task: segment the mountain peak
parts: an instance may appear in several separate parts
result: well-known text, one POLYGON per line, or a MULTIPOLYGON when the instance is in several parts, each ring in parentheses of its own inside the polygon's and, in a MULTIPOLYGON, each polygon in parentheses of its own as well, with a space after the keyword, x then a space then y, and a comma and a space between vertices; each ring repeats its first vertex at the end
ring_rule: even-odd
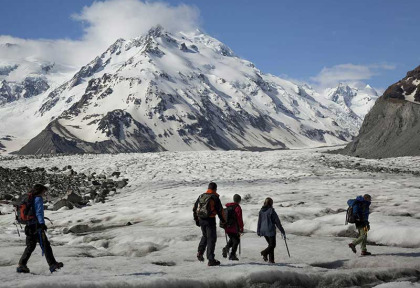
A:
POLYGON ((149 36, 159 38, 157 37, 161 37, 164 31, 164 28, 159 24, 155 26, 154 26, 151 28, 149 30, 147 34, 149 36))

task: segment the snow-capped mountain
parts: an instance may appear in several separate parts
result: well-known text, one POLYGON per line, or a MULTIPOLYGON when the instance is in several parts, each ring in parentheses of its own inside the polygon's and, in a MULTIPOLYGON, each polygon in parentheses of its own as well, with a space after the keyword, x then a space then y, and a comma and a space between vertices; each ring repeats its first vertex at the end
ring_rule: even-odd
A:
POLYGON ((379 96, 377 91, 369 85, 363 86, 355 85, 351 85, 340 83, 337 87, 333 88, 327 88, 324 93, 325 97, 330 100, 338 104, 349 113, 354 113, 362 120, 372 107, 379 96))
POLYGON ((11 65, 0 65, 0 105, 3 105, 7 103, 13 102, 22 98, 30 98, 38 95, 46 91, 50 87, 46 76, 54 66, 54 64, 42 63, 27 62, 11 65))
MULTIPOLYGON (((81 69, 69 80, 32 101, 25 109, 15 106, 31 123, 25 120, 25 125, 31 127, 24 136, 35 137, 19 152, 23 154, 73 152, 136 152, 169 150, 173 151, 215 149, 276 149, 338 144, 348 141, 356 134, 361 121, 338 104, 324 98, 307 85, 298 85, 271 75, 264 74, 251 63, 236 56, 231 49, 217 40, 201 32, 170 34, 161 27, 155 27, 144 36, 129 40, 119 39, 103 53, 81 69)), ((22 123, 22 115, 14 120, 12 116, 17 113, 8 105, 9 121, 22 123)))

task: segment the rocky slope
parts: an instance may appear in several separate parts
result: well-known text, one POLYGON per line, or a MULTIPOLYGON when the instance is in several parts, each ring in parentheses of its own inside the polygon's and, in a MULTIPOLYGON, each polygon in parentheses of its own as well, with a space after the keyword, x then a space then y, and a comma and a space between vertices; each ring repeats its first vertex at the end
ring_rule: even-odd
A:
POLYGON ((349 144, 343 149, 337 152, 343 154, 368 158, 398 157, 401 156, 420 156, 420 71, 420 66, 415 69, 407 73, 407 76, 398 82, 392 85, 385 91, 384 95, 379 98, 372 109, 367 115, 360 130, 359 135, 349 144))
POLYGON ((46 128, 18 152, 22 154, 61 153, 143 152, 168 150, 175 151, 213 149, 273 149, 338 144, 352 139, 361 121, 357 116, 344 110, 340 105, 324 98, 307 85, 298 85, 271 75, 264 74, 251 63, 236 56, 227 46, 213 38, 200 32, 188 34, 184 33, 170 34, 161 27, 155 27, 144 36, 129 40, 119 39, 102 54, 81 69, 68 81, 49 92, 36 113, 39 117, 53 119, 46 128))

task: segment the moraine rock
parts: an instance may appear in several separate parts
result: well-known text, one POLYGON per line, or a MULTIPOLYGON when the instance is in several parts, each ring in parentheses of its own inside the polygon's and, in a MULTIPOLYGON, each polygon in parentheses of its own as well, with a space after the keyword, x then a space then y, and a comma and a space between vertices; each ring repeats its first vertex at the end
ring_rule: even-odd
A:
POLYGON ((357 137, 343 149, 336 151, 337 153, 366 158, 379 158, 409 156, 420 156, 420 66, 412 71, 408 72, 406 77, 389 87, 377 101, 372 109, 365 118, 362 126, 357 137))

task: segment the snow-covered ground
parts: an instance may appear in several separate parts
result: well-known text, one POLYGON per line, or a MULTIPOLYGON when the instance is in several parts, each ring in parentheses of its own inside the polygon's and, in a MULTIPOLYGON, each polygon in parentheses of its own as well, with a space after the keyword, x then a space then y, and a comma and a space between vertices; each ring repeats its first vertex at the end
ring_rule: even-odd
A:
MULTIPOLYGON (((57 259, 66 265, 60 272, 50 274, 45 260, 37 248, 28 264, 33 274, 19 275, 15 273, 16 265, 24 249, 24 237, 18 238, 12 214, 0 215, 0 287, 282 287, 350 287, 354 286, 407 287, 420 287, 420 208, 419 177, 410 173, 381 173, 331 167, 332 162, 361 164, 357 166, 392 167, 407 171, 420 171, 420 158, 409 157, 394 159, 368 160, 320 153, 318 149, 261 152, 219 151, 193 152, 172 152, 144 154, 58 156, 53 158, 0 160, 0 167, 47 167, 71 165, 76 172, 111 174, 119 170, 124 178, 129 178, 129 185, 103 203, 80 209, 45 212, 55 223, 47 230, 57 259), (211 267, 197 261, 196 252, 201 232, 192 219, 192 206, 199 194, 205 191, 209 181, 217 182, 222 202, 227 203, 236 192, 246 198, 242 203, 246 232, 242 239, 242 251, 239 262, 232 262, 221 258, 221 249, 225 243, 224 232, 219 228, 216 256, 223 264, 219 267, 211 267), (355 227, 344 225, 346 204, 347 199, 367 193, 373 197, 368 249, 376 256, 364 257, 352 253, 348 246, 355 227), (271 196, 287 233, 291 259, 287 255, 284 243, 278 236, 275 266, 263 262, 259 252, 267 246, 265 240, 255 235, 258 213, 264 199, 271 196), (62 232, 76 224, 87 224, 90 231, 78 234, 62 232)), ((10 207, 0 204, 1 213, 11 212, 10 207)))

